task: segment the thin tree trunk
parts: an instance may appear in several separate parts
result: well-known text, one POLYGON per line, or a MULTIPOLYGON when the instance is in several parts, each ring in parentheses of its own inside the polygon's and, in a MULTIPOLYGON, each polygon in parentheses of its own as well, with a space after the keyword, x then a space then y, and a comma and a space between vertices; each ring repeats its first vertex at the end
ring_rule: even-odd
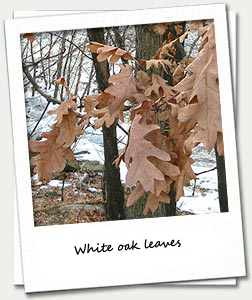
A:
POLYGON ((218 183, 219 201, 220 207, 220 211, 223 212, 227 212, 229 211, 228 202, 227 189, 226 180, 225 161, 225 157, 223 156, 219 156, 219 155, 215 146, 216 162, 217 167, 218 183))
MULTIPOLYGON (((113 161, 118 157, 118 153, 116 133, 116 122, 108 128, 105 126, 103 126, 103 132, 104 154, 105 158, 104 167, 104 173, 105 195, 107 203, 107 213, 110 220, 115 220, 124 219, 124 211, 123 207, 124 203, 124 193, 120 178, 120 170, 114 166, 113 161)), ((94 61, 94 65, 96 72, 96 78, 99 90, 104 91, 108 86, 109 70, 107 61, 101 62, 99 63, 96 58, 97 54, 92 54, 94 61)), ((102 27, 97 29, 87 29, 88 36, 90 41, 96 41, 94 42, 104 43, 104 31, 102 27)))
POLYGON ((67 80, 67 84, 69 87, 71 91, 75 83, 76 86, 76 79, 78 75, 78 71, 80 62, 80 60, 79 56, 84 54, 79 51, 78 50, 77 56, 76 56, 74 61, 71 65, 71 69, 69 64, 69 67, 67 80))
MULTIPOLYGON (((35 64, 33 49, 33 44, 34 43, 30 42, 31 50, 31 56, 34 70, 33 68, 33 77, 36 82, 36 74, 37 66, 35 64)), ((33 98, 35 94, 35 90, 33 87, 32 89, 32 96, 33 98)))
MULTIPOLYGON (((62 71, 63 60, 64 54, 62 50, 62 54, 59 57, 58 63, 57 66, 56 77, 57 77, 56 79, 61 77, 62 71)), ((67 31, 64 31, 63 34, 63 36, 61 44, 61 49, 64 49, 65 47, 65 40, 67 33, 67 31)), ((52 97, 57 98, 58 93, 59 89, 59 85, 55 85, 54 96, 52 97)))
POLYGON ((52 40, 53 38, 51 34, 50 36, 50 42, 49 51, 48 66, 48 77, 49 89, 51 89, 52 80, 51 79, 51 74, 50 59, 50 54, 52 47, 52 40))
POLYGON ((43 58, 42 42, 42 34, 40 37, 40 43, 39 41, 40 47, 40 51, 41 65, 43 77, 45 85, 45 89, 47 90, 48 84, 47 82, 45 68, 43 58))
POLYGON ((82 72, 82 68, 83 60, 84 56, 82 52, 81 55, 79 66, 77 80, 76 84, 75 89, 74 95, 77 95, 78 94, 78 90, 81 77, 82 72))
MULTIPOLYGON (((156 34, 153 30, 153 26, 149 25, 135 25, 136 37, 136 60, 148 60, 152 58, 160 47, 162 43, 163 39, 162 37, 156 34)), ((145 216, 143 212, 147 199, 147 194, 146 194, 132 206, 128 208, 125 208, 126 216, 127 220, 128 219, 151 217, 163 217, 169 215, 174 215, 176 211, 176 204, 175 207, 175 212, 171 209, 170 205, 165 204, 160 202, 158 208, 154 214, 149 213, 145 216)), ((154 72, 163 77, 164 73, 162 70, 156 71, 157 70, 151 70, 150 74, 154 72)), ((173 199, 170 200, 173 201, 173 199)))
MULTIPOLYGON (((62 70, 62 75, 65 79, 66 80, 66 84, 69 86, 67 83, 67 75, 69 74, 66 74, 66 69, 67 71, 68 62, 69 64, 71 63, 71 59, 72 55, 73 44, 72 44, 74 39, 75 33, 75 31, 73 31, 71 35, 70 45, 68 49, 68 50, 64 64, 63 71, 62 70)), ((64 86, 61 87, 61 91, 60 96, 62 102, 63 100, 64 90, 64 86)))

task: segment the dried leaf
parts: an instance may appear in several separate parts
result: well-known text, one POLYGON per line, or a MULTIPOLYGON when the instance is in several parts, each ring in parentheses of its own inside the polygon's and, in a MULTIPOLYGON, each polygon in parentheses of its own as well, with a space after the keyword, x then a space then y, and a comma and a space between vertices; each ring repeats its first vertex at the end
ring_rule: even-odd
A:
POLYGON ((98 117, 98 120, 95 120, 94 123, 95 124, 94 127, 96 129, 100 128, 104 123, 105 125, 105 126, 109 128, 114 122, 117 117, 118 117, 120 121, 124 122, 123 111, 123 106, 119 111, 115 111, 117 112, 111 114, 108 107, 105 107, 101 109, 96 109, 96 110, 93 115, 98 117))
POLYGON ((30 41, 30 43, 33 43, 35 40, 35 35, 32 33, 25 33, 23 36, 23 38, 28 38, 26 39, 30 41))
POLYGON ((144 62, 146 65, 146 70, 151 69, 149 68, 153 67, 157 69, 161 67, 162 67, 165 72, 167 73, 167 67, 170 68, 172 67, 171 62, 169 60, 159 59, 153 59, 149 60, 144 60, 140 62, 144 62))
POLYGON ((171 32, 169 32, 167 36, 169 42, 173 40, 174 38, 171 32))
POLYGON ((91 117, 93 114, 95 110, 95 108, 99 102, 98 103, 98 99, 100 95, 101 94, 94 94, 96 95, 91 95, 85 96, 83 100, 84 104, 84 109, 88 116, 89 117, 91 117))
POLYGON ((185 32, 183 32, 185 33, 181 35, 178 39, 179 42, 182 43, 183 43, 186 38, 187 37, 189 32, 187 31, 185 32))
POLYGON ((161 24, 156 24, 154 27, 153 31, 157 34, 161 36, 164 35, 164 34, 166 31, 168 27, 169 23, 159 23, 161 24))
POLYGON ((162 192, 159 196, 154 195, 156 194, 150 193, 147 199, 146 205, 144 209, 144 215, 148 215, 147 214, 150 210, 153 214, 157 209, 160 201, 161 202, 168 204, 170 203, 170 199, 168 195, 166 193, 162 192))
POLYGON ((65 88, 67 96, 71 97, 70 96, 70 90, 68 86, 66 85, 66 81, 64 77, 61 77, 57 79, 52 80, 54 81, 52 82, 56 85, 63 85, 64 89, 65 88))
POLYGON ((56 120, 56 124, 58 125, 62 122, 63 116, 68 114, 70 110, 76 110, 77 108, 76 102, 74 101, 76 98, 77 97, 73 97, 70 99, 66 100, 59 105, 56 110, 54 110, 48 111, 48 114, 55 114, 57 115, 56 120))
POLYGON ((114 96, 110 94, 106 93, 102 93, 104 92, 100 93, 98 97, 97 98, 98 103, 97 108, 100 109, 106 107, 113 101, 114 101, 114 96))
POLYGON ((153 157, 149 158, 149 161, 159 169, 162 173, 163 174, 169 177, 174 180, 176 180, 176 177, 179 176, 180 172, 179 168, 171 163, 167 161, 163 161, 156 158, 156 157, 153 157))
POLYGON ((128 65, 124 65, 120 64, 121 71, 119 74, 113 75, 108 80, 112 85, 107 88, 106 88, 105 92, 110 94, 114 96, 115 97, 113 101, 109 104, 109 110, 111 114, 112 115, 119 111, 122 107, 125 101, 131 99, 132 95, 137 93, 136 85, 133 74, 133 68, 128 65))
POLYGON ((114 160, 113 164, 118 168, 122 160, 125 161, 125 153, 127 149, 128 145, 128 143, 118 157, 114 160))
POLYGON ((184 195, 184 191, 183 189, 185 185, 188 185, 189 180, 192 179, 196 179, 196 176, 193 171, 191 165, 192 165, 194 161, 188 156, 184 155, 183 158, 184 159, 180 158, 180 162, 179 166, 180 170, 180 173, 176 180, 174 188, 176 192, 176 200, 177 202, 180 198, 180 197, 184 195))
POLYGON ((64 86, 65 85, 65 81, 66 82, 64 77, 61 77, 57 79, 52 80, 54 81, 52 82, 56 85, 60 85, 59 84, 64 86))
POLYGON ((137 87, 142 90, 146 90, 151 84, 151 79, 147 73, 143 71, 138 71, 136 75, 137 83, 137 87))
POLYGON ((181 65, 182 64, 179 64, 174 71, 172 75, 173 77, 173 84, 175 85, 179 82, 181 81, 184 76, 184 70, 181 65))
POLYGON ((139 181, 142 185, 145 191, 149 191, 154 193, 154 179, 160 180, 164 180, 164 176, 148 159, 148 157, 153 156, 161 160, 168 161, 170 160, 170 155, 167 153, 157 148, 149 141, 148 141, 143 137, 154 130, 160 130, 159 126, 153 124, 151 125, 141 125, 139 122, 141 118, 141 115, 136 115, 131 127, 129 142, 125 155, 125 162, 128 169, 128 173, 126 177, 126 184, 131 187, 135 185, 139 181))
POLYGON ((183 32, 183 26, 181 25, 175 25, 174 28, 175 26, 175 30, 177 35, 181 35, 183 32))
POLYGON ((59 134, 60 128, 54 125, 50 132, 42 133, 42 137, 47 139, 44 141, 29 140, 29 147, 30 151, 34 152, 38 152, 39 154, 31 158, 31 165, 35 166, 34 170, 38 175, 38 179, 41 181, 49 182, 51 178, 53 172, 59 172, 63 170, 65 166, 67 161, 74 161, 74 156, 72 150, 68 148, 59 147, 56 142, 59 134))
POLYGON ((192 30, 197 30, 203 27, 203 21, 201 20, 194 20, 196 21, 191 21, 188 26, 189 29, 192 30))
POLYGON ((135 107, 131 109, 130 116, 130 120, 134 120, 136 114, 141 114, 142 116, 141 120, 140 118, 140 123, 144 123, 143 122, 146 124, 152 123, 153 117, 155 116, 155 112, 153 109, 153 103, 151 100, 147 99, 146 99, 142 101, 142 103, 135 107))
POLYGON ((197 57, 186 69, 189 75, 176 85, 173 89, 186 92, 187 96, 188 105, 180 109, 178 117, 181 122, 187 122, 188 120, 193 119, 197 121, 198 125, 184 144, 188 152, 198 143, 202 142, 207 150, 210 152, 217 141, 218 132, 222 133, 221 114, 219 92, 218 76, 216 50, 214 31, 214 24, 212 23, 207 26, 206 32, 202 41, 201 49, 199 54, 197 57))
POLYGON ((152 85, 148 88, 146 89, 145 94, 147 96, 151 96, 152 93, 154 93, 158 99, 159 98, 164 96, 170 96, 172 93, 172 88, 170 87, 166 84, 167 82, 158 75, 154 74, 152 74, 152 85))
POLYGON ((145 193, 141 183, 137 181, 135 189, 132 191, 127 200, 126 207, 129 207, 137 202, 144 194, 145 193))
POLYGON ((67 148, 71 146, 74 142, 77 136, 83 135, 83 131, 81 127, 77 126, 77 120, 76 115, 74 111, 69 111, 68 115, 63 115, 62 122, 58 125, 60 129, 59 134, 56 140, 56 144, 60 147, 67 148))
POLYGON ((91 53, 97 53, 97 60, 100 62, 110 58, 109 62, 112 63, 113 63, 117 62, 120 58, 124 58, 126 60, 133 60, 134 58, 126 51, 117 47, 110 46, 95 42, 91 42, 89 46, 87 47, 90 49, 91 53))
POLYGON ((223 134, 220 132, 218 132, 217 139, 217 151, 219 155, 220 156, 224 156, 224 147, 223 138, 223 134))

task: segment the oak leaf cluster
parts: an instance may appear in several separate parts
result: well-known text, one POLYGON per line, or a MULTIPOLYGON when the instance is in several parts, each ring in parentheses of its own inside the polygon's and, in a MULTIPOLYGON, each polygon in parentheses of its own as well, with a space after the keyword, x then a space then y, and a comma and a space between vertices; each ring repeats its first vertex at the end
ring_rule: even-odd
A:
MULTIPOLYGON (((131 64, 120 64, 120 72, 111 76, 108 81, 110 85, 105 91, 92 95, 86 96, 83 100, 84 114, 79 121, 76 115, 77 108, 75 99, 66 88, 69 99, 61 103, 56 110, 48 112, 57 116, 50 132, 42 133, 45 140, 39 141, 30 140, 30 151, 40 153, 32 158, 31 162, 39 176, 40 180, 49 181, 53 171, 60 171, 64 168, 66 161, 74 159, 71 146, 79 135, 83 134, 83 127, 90 124, 91 117, 94 121, 94 128, 99 128, 104 125, 108 127, 119 120, 124 123, 124 110, 126 100, 130 105, 130 120, 131 124, 128 142, 125 148, 114 163, 118 167, 123 160, 128 170, 126 181, 127 186, 131 187, 132 191, 127 200, 126 206, 130 206, 137 202, 144 194, 148 194, 144 213, 155 212, 160 202, 170 203, 169 192, 173 188, 177 201, 184 193, 184 186, 190 185, 190 180, 196 178, 192 168, 193 161, 191 157, 193 148, 202 143, 209 153, 216 145, 219 155, 224 155, 222 132, 220 100, 214 23, 210 21, 205 22, 198 21, 189 23, 188 31, 183 32, 181 24, 175 26, 176 34, 180 36, 173 40, 169 32, 167 39, 160 47, 154 56, 148 60, 137 62, 130 53, 120 48, 101 44, 96 42, 91 42, 89 46, 90 51, 97 54, 97 60, 101 62, 107 60, 113 64, 122 58, 136 63, 134 68, 131 64), (190 30, 197 30, 201 40, 201 44, 197 57, 194 59, 187 57, 178 63, 175 59, 177 43, 183 43, 190 30), (168 85, 167 81, 153 71, 150 77, 148 70, 159 68, 172 73, 173 85, 168 85), (145 70, 138 67, 145 65, 145 70)), ((154 30, 157 34, 162 36, 167 30, 169 23, 155 25, 154 30)), ((60 78, 54 83, 65 85, 64 78, 60 78)))

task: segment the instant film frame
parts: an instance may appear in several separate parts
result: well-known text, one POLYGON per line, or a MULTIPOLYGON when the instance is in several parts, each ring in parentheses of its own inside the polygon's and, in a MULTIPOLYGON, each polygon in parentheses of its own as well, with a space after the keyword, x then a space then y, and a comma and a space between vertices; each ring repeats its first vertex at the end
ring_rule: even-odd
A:
MULTIPOLYGON (((14 271, 13 281, 14 285, 23 285, 23 271, 22 264, 20 243, 19 224, 18 216, 17 211, 16 186, 14 192, 14 199, 13 203, 14 209, 14 258, 13 273, 14 271)), ((236 69, 236 13, 233 11, 228 11, 228 24, 231 60, 232 80, 233 84, 234 98, 234 105, 236 108, 237 102, 235 95, 236 69)), ((90 11, 83 11, 79 12, 75 11, 14 11, 13 18, 24 18, 29 17, 65 15, 81 13, 90 13, 90 11)), ((181 282, 175 283, 165 283, 163 284, 172 285, 176 284, 181 285, 236 285, 237 281, 236 278, 223 278, 225 279, 202 280, 181 282)), ((93 11, 94 14, 97 11, 93 11)))
POLYGON ((15 160, 17 176, 17 187, 25 288, 27 292, 131 284, 231 277, 245 276, 245 270, 240 207, 236 148, 229 57, 225 4, 215 5, 158 9, 130 12, 110 12, 86 15, 52 17, 10 21, 6 22, 7 49, 12 107, 15 160), (230 213, 195 216, 189 216, 182 218, 163 218, 143 220, 120 221, 114 222, 82 224, 42 227, 34 227, 33 222, 28 153, 26 134, 25 109, 23 91, 22 69, 20 56, 19 35, 26 32, 36 32, 134 24, 158 23, 163 22, 214 18, 216 29, 217 52, 224 138, 224 143, 226 150, 226 166, 230 213), (129 243, 133 240, 142 245, 145 238, 149 240, 163 240, 180 239, 182 246, 178 248, 162 249, 145 249, 129 252, 96 253, 79 256, 75 254, 74 245, 80 246, 86 243, 94 244, 104 242, 115 246, 121 243, 129 243), (106 274, 97 273, 94 264, 107 271, 106 274))

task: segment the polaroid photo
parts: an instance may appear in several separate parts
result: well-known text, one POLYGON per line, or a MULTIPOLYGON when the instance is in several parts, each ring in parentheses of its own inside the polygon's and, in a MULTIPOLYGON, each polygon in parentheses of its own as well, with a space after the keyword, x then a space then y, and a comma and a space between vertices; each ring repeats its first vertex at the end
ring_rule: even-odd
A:
MULTIPOLYGON (((14 263, 13 274, 14 272, 13 281, 14 285, 23 285, 23 278, 21 256, 20 239, 19 230, 19 226, 16 201, 16 189, 15 187, 14 196, 14 235, 14 263)), ((236 13, 233 11, 228 11, 228 23, 229 37, 232 77, 233 95, 235 95, 236 69, 236 13)), ((18 11, 14 11, 13 17, 14 19, 21 18, 33 17, 42 16, 53 16, 71 14, 76 14, 81 12, 73 11, 18 11)), ((236 285, 236 278, 230 278, 226 279, 202 280, 194 281, 190 281, 175 283, 164 283, 170 285, 208 285, 236 285)), ((90 11, 83 11, 80 13, 90 13, 90 11)), ((234 105, 236 105, 236 97, 232 97, 234 98, 234 105)), ((94 14, 97 11, 93 11, 94 14)))
POLYGON ((239 192, 227 27, 225 4, 147 10, 135 12, 111 12, 83 15, 35 18, 6 21, 7 49, 12 110, 16 173, 24 281, 26 292, 163 282, 169 282, 245 276, 245 270, 239 192), (197 185, 201 175, 217 171, 213 167, 205 170, 193 169, 193 159, 200 152, 207 162, 211 158, 211 142, 227 176, 218 176, 219 192, 197 185), (113 164, 106 165, 114 152, 105 139, 103 152, 99 143, 102 125, 104 135, 117 131, 120 143, 126 146, 116 163, 121 159, 121 178, 124 174, 123 189, 112 190, 107 187, 117 185, 120 174, 113 164), (203 200, 216 199, 219 209, 211 205, 207 212, 200 208, 196 213, 185 214, 185 210, 179 209, 179 201, 187 202, 186 196, 203 200), (147 52, 147 47, 138 47, 146 36, 140 33, 146 29, 149 35, 155 33, 161 44, 153 57, 140 59, 139 53, 147 52), (78 58, 91 60, 93 65, 85 66, 90 81, 82 81, 73 63, 77 64, 78 58), (126 41, 123 48, 111 43, 123 36, 126 41), (106 276, 96 273, 94 266, 107 269, 106 276), (211 93, 211 97, 203 93, 202 81, 207 82, 207 91, 211 93), (194 33, 197 40, 192 48, 189 41, 194 33), (48 101, 42 112, 39 105, 43 106, 41 95, 48 101), (37 96, 41 99, 32 105, 28 100, 37 96), (101 165, 98 156, 105 153, 105 163, 101 165), (78 85, 68 75, 73 71, 77 79, 78 85), (59 65, 62 56, 62 68, 52 68, 51 64, 59 65), (48 65, 50 72, 49 88, 45 86, 48 78, 48 65), (73 152, 80 158, 72 164, 73 152), (82 148, 85 153, 78 153, 78 140, 82 148), (214 105, 207 102, 208 98, 215 99, 214 105), (96 136, 97 142, 90 142, 91 137, 96 136), (75 41, 86 43, 81 48, 75 41), (227 149, 224 164, 223 148, 227 149), (184 87, 194 82, 189 90, 184 87), (117 191, 117 197, 108 197, 117 191), (85 138, 80 142, 83 129, 85 138), (216 141, 212 138, 216 129, 216 141), (123 191, 125 200, 120 201, 123 191), (51 40, 48 51, 46 43, 51 40), (203 118, 201 114, 202 110, 207 117, 203 118), (37 112, 38 121, 33 119, 37 112), (75 128, 69 125, 75 122, 75 128))

